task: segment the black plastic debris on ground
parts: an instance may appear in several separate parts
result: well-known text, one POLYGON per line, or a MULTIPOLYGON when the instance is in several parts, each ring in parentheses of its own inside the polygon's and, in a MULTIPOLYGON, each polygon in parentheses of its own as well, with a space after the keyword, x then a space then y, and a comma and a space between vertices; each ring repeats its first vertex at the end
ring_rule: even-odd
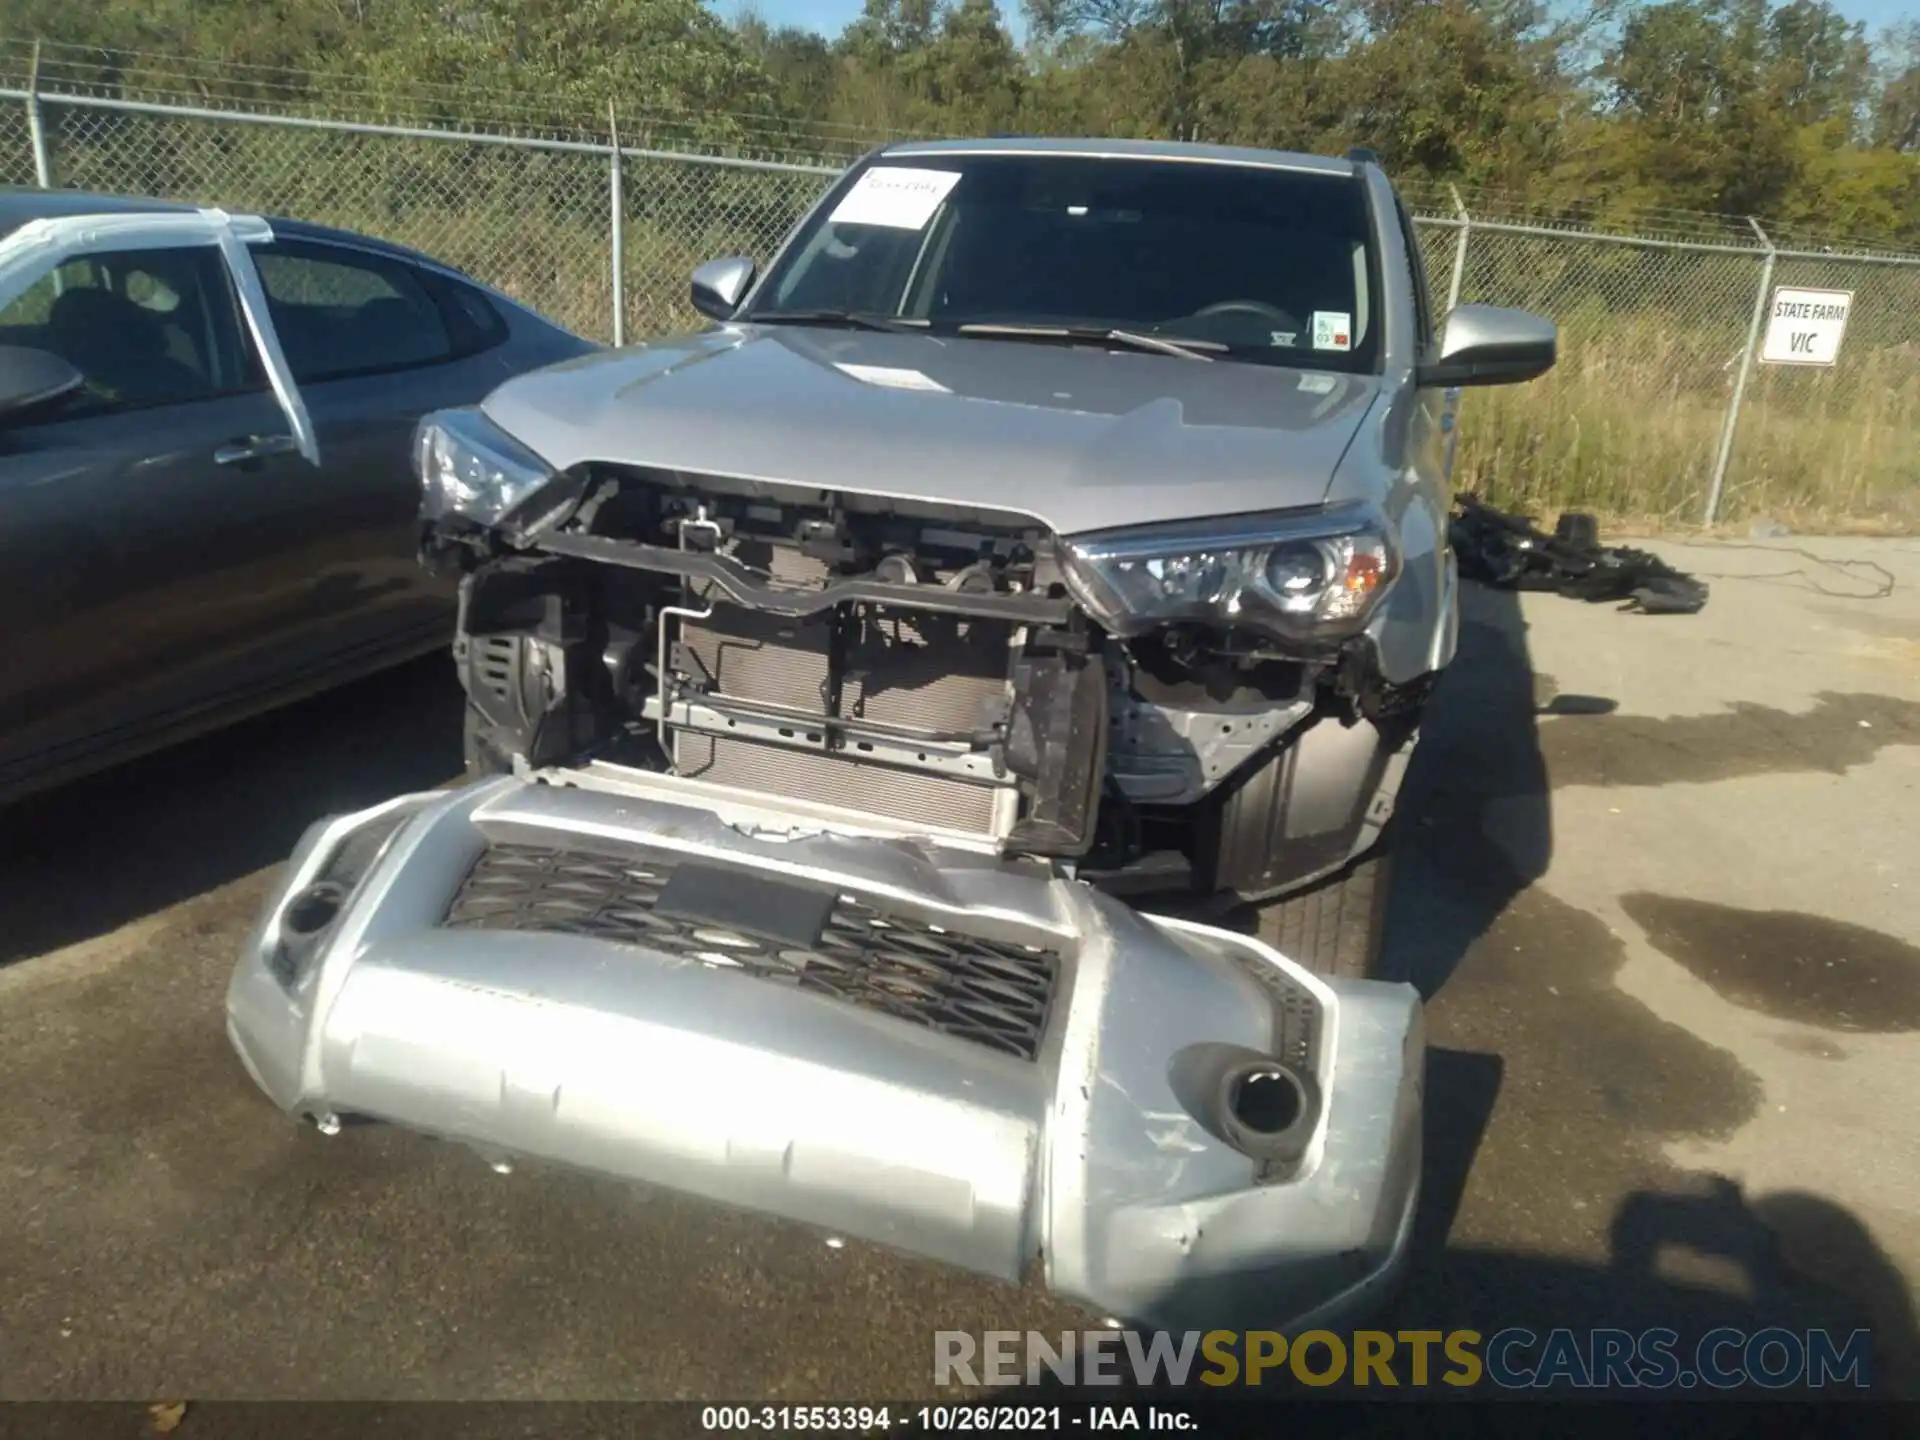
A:
POLYGON ((1644 551, 1599 545, 1597 522, 1590 514, 1562 513, 1552 534, 1539 530, 1528 517, 1498 511, 1470 495, 1460 495, 1450 525, 1450 536, 1461 576, 1501 588, 1550 591, 1591 602, 1621 602, 1624 608, 1655 614, 1692 614, 1705 607, 1708 586, 1644 551))

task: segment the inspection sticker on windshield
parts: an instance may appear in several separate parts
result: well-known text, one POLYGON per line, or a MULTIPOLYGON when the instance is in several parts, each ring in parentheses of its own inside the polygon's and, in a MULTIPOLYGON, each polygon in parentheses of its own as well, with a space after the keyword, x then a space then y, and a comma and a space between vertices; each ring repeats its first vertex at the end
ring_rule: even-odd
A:
POLYGON ((842 363, 837 363, 836 368, 851 378, 882 387, 938 393, 952 393, 948 388, 919 371, 909 369, 842 363))
POLYGON ((859 224, 911 230, 923 229, 961 176, 957 173, 906 167, 879 167, 867 170, 829 216, 832 223, 859 224))
POLYGON ((1350 314, 1343 312, 1315 312, 1311 316, 1313 349, 1347 351, 1351 349, 1350 314))

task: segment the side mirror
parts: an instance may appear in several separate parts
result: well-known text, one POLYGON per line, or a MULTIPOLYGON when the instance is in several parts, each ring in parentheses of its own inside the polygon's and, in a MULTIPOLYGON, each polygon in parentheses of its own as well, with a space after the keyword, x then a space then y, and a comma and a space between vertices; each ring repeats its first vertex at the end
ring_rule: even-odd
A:
POLYGON ((705 262, 691 273, 691 304, 699 313, 717 321, 730 320, 750 287, 757 268, 753 260, 743 257, 729 257, 705 262))
POLYGON ((68 362, 59 356, 43 350, 0 346, 0 425, 17 422, 58 405, 83 386, 85 378, 68 362))
POLYGON ((1457 306, 1447 317, 1438 359, 1419 368, 1415 381, 1423 387, 1447 388, 1518 383, 1535 378, 1552 368, 1557 358, 1557 326, 1551 321, 1527 311, 1474 304, 1457 306))

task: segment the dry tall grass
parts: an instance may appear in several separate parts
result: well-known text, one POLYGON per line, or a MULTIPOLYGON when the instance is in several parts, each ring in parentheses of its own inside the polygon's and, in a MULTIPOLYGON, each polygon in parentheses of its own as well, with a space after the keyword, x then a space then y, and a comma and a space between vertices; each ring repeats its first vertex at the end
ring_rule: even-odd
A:
MULTIPOLYGON (((1586 508, 1608 518, 1669 526, 1700 522, 1733 391, 1734 369, 1688 353, 1684 340, 1663 344, 1643 326, 1624 326, 1615 332, 1571 337, 1554 372, 1528 385, 1466 392, 1455 482, 1493 502, 1546 515, 1562 508, 1586 508)), ((1844 370, 1754 366, 1734 441, 1719 514, 1724 523, 1766 515, 1800 529, 1865 527, 1904 530, 1920 523, 1920 345, 1846 354, 1844 370)))

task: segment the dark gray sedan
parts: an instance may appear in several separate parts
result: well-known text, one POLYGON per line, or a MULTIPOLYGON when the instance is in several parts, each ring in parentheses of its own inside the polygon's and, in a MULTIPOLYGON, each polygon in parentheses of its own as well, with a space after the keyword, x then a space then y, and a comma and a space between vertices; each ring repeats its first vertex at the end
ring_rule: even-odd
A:
POLYGON ((0 595, 9 633, 0 672, 0 802, 447 645, 454 593, 415 564, 419 491, 409 460, 413 427, 423 411, 477 401, 509 376, 597 348, 456 271, 400 246, 314 225, 83 193, 0 190, 0 595))

